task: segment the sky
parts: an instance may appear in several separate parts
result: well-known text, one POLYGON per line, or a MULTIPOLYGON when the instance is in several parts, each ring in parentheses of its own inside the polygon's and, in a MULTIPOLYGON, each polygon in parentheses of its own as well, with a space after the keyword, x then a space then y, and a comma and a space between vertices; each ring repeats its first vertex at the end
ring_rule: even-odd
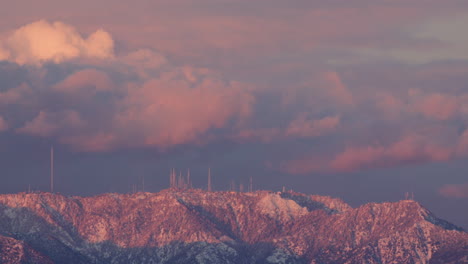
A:
POLYGON ((338 197, 354 206, 370 202, 398 201, 405 198, 405 192, 414 193, 414 198, 437 215, 468 229, 468 64, 468 2, 463 0, 354 0, 350 1, 300 0, 291 1, 269 0, 170 0, 100 1, 19 0, 2 3, 0 33, 0 193, 14 193, 28 190, 49 191, 50 147, 55 146, 55 191, 67 195, 93 195, 105 192, 130 192, 133 188, 155 192, 168 187, 171 168, 185 175, 189 168, 195 187, 206 188, 207 172, 210 167, 214 190, 228 190, 231 183, 247 185, 252 176, 254 189, 279 190, 283 187, 305 193, 338 197))

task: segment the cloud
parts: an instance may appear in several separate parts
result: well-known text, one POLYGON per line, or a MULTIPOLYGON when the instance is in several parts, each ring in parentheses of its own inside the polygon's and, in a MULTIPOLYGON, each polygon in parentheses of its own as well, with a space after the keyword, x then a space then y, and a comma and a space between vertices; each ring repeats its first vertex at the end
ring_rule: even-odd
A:
POLYGON ((76 134, 78 133, 71 134, 67 134, 63 135, 59 138, 59 142, 66 145, 71 146, 77 151, 94 152, 103 152, 111 150, 118 146, 120 141, 116 136, 116 133, 108 132, 103 132, 97 131, 90 134, 76 134))
POLYGON ((146 69, 159 69, 160 67, 168 62, 165 56, 150 49, 141 49, 131 52, 123 57, 122 60, 127 64, 137 68, 146 69))
POLYGON ((16 130, 20 133, 44 137, 49 137, 60 133, 65 134, 85 126, 85 121, 81 119, 80 115, 76 111, 70 110, 66 110, 61 112, 56 113, 52 113, 44 111, 40 111, 38 115, 32 120, 25 123, 24 126, 16 130))
POLYGON ((379 92, 381 93, 376 94, 375 103, 376 101, 376 110, 378 110, 382 112, 384 118, 389 119, 396 119, 401 118, 401 114, 405 111, 406 105, 402 100, 402 99, 388 93, 384 92, 379 92))
POLYGON ((438 93, 432 93, 424 96, 414 103, 414 107, 415 111, 419 112, 426 116, 426 117, 438 120, 447 120, 454 117, 459 111, 459 107, 460 103, 459 98, 455 97, 457 96, 438 93))
POLYGON ((310 110, 325 109, 325 108, 337 110, 352 108, 355 100, 349 87, 344 84, 342 79, 338 73, 333 71, 320 71, 311 73, 307 78, 307 79, 298 85, 293 86, 293 85, 281 90, 281 105, 284 107, 294 107, 301 106, 310 110))
POLYGON ((326 157, 319 155, 310 155, 297 159, 280 162, 279 165, 276 169, 291 174, 299 175, 308 174, 314 172, 325 172, 330 171, 328 165, 329 161, 326 157))
POLYGON ((331 85, 328 85, 326 90, 325 90, 328 94, 330 96, 334 98, 340 103, 346 105, 352 105, 354 102, 353 96, 349 90, 345 85, 340 77, 337 72, 326 72, 324 75, 324 79, 331 85))
POLYGON ((106 73, 93 69, 85 69, 76 72, 68 76, 67 78, 53 86, 52 89, 62 93, 70 94, 75 95, 79 94, 88 95, 92 95, 98 92, 108 91, 113 88, 112 82, 106 73))
POLYGON ((316 172, 349 172, 366 169, 392 167, 407 164, 415 164, 425 162, 440 162, 449 160, 457 156, 457 147, 453 145, 448 146, 432 142, 427 138, 415 135, 407 135, 399 140, 388 145, 378 144, 363 146, 346 147, 344 150, 328 157, 323 155, 311 155, 282 163, 279 169, 292 174, 306 174, 316 172))
POLYGON ((140 86, 130 86, 127 90, 127 96, 119 104, 119 111, 114 118, 114 124, 117 130, 133 137, 138 144, 163 147, 198 141, 211 129, 218 129, 237 124, 251 115, 254 98, 250 93, 248 85, 234 82, 225 82, 214 76, 203 76, 203 72, 192 69, 188 69, 193 73, 188 79, 185 73, 169 73, 161 78, 149 80, 140 86), (193 77, 201 74, 201 76, 193 77))
POLYGON ((311 138, 326 135, 335 132, 340 122, 340 116, 330 116, 319 119, 310 119, 307 113, 300 113, 294 120, 290 121, 289 125, 284 129, 276 127, 270 128, 258 128, 254 129, 248 128, 243 128, 231 137, 238 141, 244 142, 247 141, 259 141, 265 143, 271 143, 277 141, 281 141, 293 138, 311 138))
POLYGON ((466 155, 468 146, 462 138, 450 140, 466 123, 463 113, 467 112, 464 90, 457 90, 451 81, 455 76, 464 75, 466 65, 454 65, 449 72, 446 67, 428 65, 411 68, 374 65, 350 67, 334 67, 319 65, 310 68, 300 63, 291 68, 283 68, 269 80, 263 81, 253 67, 249 77, 215 68, 217 64, 201 63, 205 67, 195 66, 171 55, 161 53, 154 47, 136 49, 114 55, 112 37, 102 30, 85 37, 72 27, 60 22, 37 21, 7 34, 1 44, 2 56, 7 56, 13 66, 16 62, 22 79, 0 90, 0 107, 12 130, 32 136, 49 137, 79 151, 108 151, 120 148, 138 148, 147 147, 162 149, 185 144, 203 144, 217 140, 232 140, 240 144, 259 142, 275 145, 289 145, 280 169, 293 173, 306 174, 314 171, 343 172, 424 162, 444 161, 466 155), (440 75, 427 83, 424 71, 440 75), (443 88, 434 84, 434 79, 444 84, 443 88), (29 67, 23 64, 33 64, 41 67, 29 67), (46 43, 42 36, 49 36, 46 43), (72 64, 63 62, 73 60, 72 64))
POLYGON ((446 197, 459 198, 468 198, 468 183, 464 183, 466 184, 458 184, 460 185, 454 184, 448 184, 443 186, 438 190, 439 194, 446 197))
POLYGON ((456 152, 457 156, 464 156, 468 155, 468 129, 465 129, 461 135, 457 144, 456 152))
POLYGON ((306 114, 301 114, 300 116, 291 122, 285 132, 286 136, 306 137, 310 137, 319 136, 335 130, 340 122, 340 116, 335 116, 327 117, 317 120, 312 120, 308 119, 306 114))
POLYGON ((215 130, 234 129, 251 116, 255 98, 252 94, 250 85, 238 82, 225 80, 215 72, 202 68, 185 67, 181 68, 176 67, 160 74, 159 78, 148 79, 143 82, 128 80, 118 84, 110 79, 110 74, 94 69, 77 70, 49 88, 45 98, 39 96, 37 105, 42 107, 34 118, 26 121, 16 131, 27 135, 55 138, 62 143, 81 151, 106 151, 124 147, 151 147, 162 149, 182 144, 195 144, 202 143, 220 134, 215 130))
POLYGON ((40 20, 19 28, 10 34, 0 42, 0 60, 8 60, 23 65, 28 64, 37 65, 48 62, 60 63, 69 60, 81 58, 88 59, 108 59, 113 57, 114 42, 110 34, 102 30, 99 30, 84 38, 71 26, 60 22, 55 22, 51 23, 44 20, 40 20))
POLYGON ((25 83, 23 83, 18 86, 14 88, 6 90, 7 91, 1 92, 0 93, 0 105, 9 105, 16 104, 20 103, 24 96, 31 93, 31 89, 29 85, 25 83))
POLYGON ((0 61, 5 60, 7 60, 10 56, 9 52, 5 49, 1 46, 3 46, 1 42, 0 43, 0 61))
POLYGON ((331 161, 330 166, 332 170, 339 171, 352 171, 365 168, 370 168, 389 167, 401 164, 410 163, 417 163, 427 161, 445 161, 451 158, 453 151, 452 149, 425 141, 423 138, 416 136, 408 136, 388 146, 379 146, 353 147, 346 148, 342 153, 340 153, 331 161))
POLYGON ((6 121, 1 115, 0 118, 0 132, 6 131, 9 127, 9 126, 6 121))

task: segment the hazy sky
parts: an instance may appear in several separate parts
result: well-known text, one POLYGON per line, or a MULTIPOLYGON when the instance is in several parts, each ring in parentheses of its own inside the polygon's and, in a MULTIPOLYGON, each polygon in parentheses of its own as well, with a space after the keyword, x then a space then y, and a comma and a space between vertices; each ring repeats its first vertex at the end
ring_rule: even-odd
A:
POLYGON ((100 1, 18 0, 2 3, 0 33, 0 193, 25 191, 29 186, 36 190, 48 190, 50 145, 55 147, 56 191, 69 195, 90 195, 105 192, 129 192, 134 184, 141 190, 144 177, 146 191, 157 191, 168 186, 170 169, 190 170, 196 187, 205 188, 208 168, 212 168, 214 189, 227 189, 231 182, 247 184, 249 177, 253 177, 255 188, 279 190, 283 186, 302 192, 340 197, 354 206, 367 202, 395 201, 404 198, 405 192, 414 192, 415 199, 438 215, 468 228, 468 90, 468 0, 357 0, 337 1, 299 0, 295 1, 271 0, 170 0, 100 1))

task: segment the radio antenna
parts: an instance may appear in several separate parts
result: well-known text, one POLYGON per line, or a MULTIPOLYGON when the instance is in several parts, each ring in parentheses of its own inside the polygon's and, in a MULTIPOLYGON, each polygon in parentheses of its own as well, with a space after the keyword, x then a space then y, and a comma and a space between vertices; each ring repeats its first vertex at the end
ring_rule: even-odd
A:
POLYGON ((208 192, 211 192, 212 191, 211 180, 211 168, 209 168, 208 171, 208 187, 207 185, 208 189, 208 192))
POLYGON ((54 150, 53 146, 51 146, 50 155, 50 188, 51 193, 55 192, 54 191, 54 150))

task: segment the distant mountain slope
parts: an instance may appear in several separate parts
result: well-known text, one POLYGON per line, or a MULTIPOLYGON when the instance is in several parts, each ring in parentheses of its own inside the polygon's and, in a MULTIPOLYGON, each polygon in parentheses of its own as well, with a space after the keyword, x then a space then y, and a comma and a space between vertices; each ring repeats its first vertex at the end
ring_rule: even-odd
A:
POLYGON ((155 193, 117 194, 105 194, 93 197, 68 197, 47 193, 24 193, 0 196, 0 263, 7 263, 468 263, 468 234, 461 229, 435 216, 415 201, 406 200, 393 203, 367 204, 354 209, 339 199, 290 192, 280 193, 261 191, 249 193, 227 192, 209 192, 198 190, 181 191, 170 189, 155 193))

